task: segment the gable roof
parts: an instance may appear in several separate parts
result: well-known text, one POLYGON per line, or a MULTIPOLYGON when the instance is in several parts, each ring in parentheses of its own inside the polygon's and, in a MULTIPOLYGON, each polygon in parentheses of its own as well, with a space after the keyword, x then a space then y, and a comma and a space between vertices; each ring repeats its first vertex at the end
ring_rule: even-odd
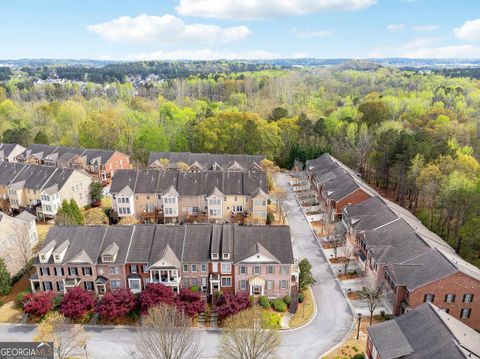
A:
POLYGON ((260 162, 267 157, 263 155, 230 154, 191 153, 190 152, 151 152, 149 158, 148 163, 148 167, 153 167, 161 159, 168 159, 170 163, 169 166, 170 169, 178 169, 177 165, 179 162, 183 162, 190 166, 196 163, 201 168, 205 170, 211 170, 215 164, 226 170, 232 166, 237 170, 247 171, 257 167, 255 164, 260 165, 260 162))
POLYGON ((24 147, 18 144, 14 143, 0 143, 0 159, 4 158, 8 158, 12 153, 15 149, 24 149, 24 147))
POLYGON ((424 303, 416 308, 394 319, 367 328, 369 336, 382 359, 398 358, 413 359, 425 359, 429 358, 442 359, 461 359, 469 357, 469 352, 475 353, 476 357, 480 355, 480 335, 475 331, 430 303, 424 303))
POLYGON ((290 230, 288 226, 276 226, 268 227, 260 226, 256 227, 242 226, 233 226, 234 240, 234 263, 237 263, 255 254, 260 250, 264 254, 277 259, 280 263, 287 264, 293 264, 294 260, 291 242, 290 230))
POLYGON ((349 223, 353 229, 359 231, 380 229, 383 226, 400 219, 395 212, 392 211, 386 204, 382 198, 378 196, 374 196, 358 204, 346 206, 343 210, 344 220, 349 223))

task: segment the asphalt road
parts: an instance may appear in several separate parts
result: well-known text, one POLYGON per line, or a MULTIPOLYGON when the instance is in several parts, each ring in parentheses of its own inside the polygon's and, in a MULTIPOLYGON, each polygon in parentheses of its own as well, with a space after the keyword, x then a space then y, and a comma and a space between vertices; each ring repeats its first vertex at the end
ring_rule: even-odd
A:
MULTIPOLYGON (((317 282, 312 288, 315 296, 317 307, 317 314, 308 326, 297 330, 282 332, 282 341, 280 352, 282 358, 316 359, 340 342, 349 332, 353 319, 350 308, 338 285, 314 236, 292 192, 288 191, 287 203, 291 209, 288 218, 293 239, 294 256, 300 260, 307 257, 312 265, 312 272, 317 282)), ((134 329, 120 328, 106 328, 98 326, 85 328, 91 337, 88 343, 88 353, 90 358, 100 359, 121 358, 129 358, 135 349, 132 342, 134 329)), ((30 341, 35 334, 37 328, 31 325, 3 324, 0 328, 0 341, 30 341)), ((219 332, 202 330, 200 332, 203 350, 202 358, 215 358, 219 339, 219 332)), ((276 176, 277 184, 288 190, 287 176, 281 173, 276 176)))

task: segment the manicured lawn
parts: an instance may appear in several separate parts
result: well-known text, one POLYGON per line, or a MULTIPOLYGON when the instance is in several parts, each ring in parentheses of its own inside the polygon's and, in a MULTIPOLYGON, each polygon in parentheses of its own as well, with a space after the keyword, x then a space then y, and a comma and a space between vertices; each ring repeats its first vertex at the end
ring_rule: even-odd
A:
POLYGON ((37 232, 39 237, 39 241, 40 245, 44 241, 49 230, 52 226, 52 224, 40 222, 37 222, 37 232))
POLYGON ((314 312, 314 307, 312 294, 310 289, 303 292, 305 298, 303 303, 299 303, 297 311, 294 316, 290 319, 289 325, 292 329, 300 326, 309 320, 312 316, 314 312))
POLYGON ((16 323, 20 321, 22 317, 23 313, 22 313, 21 309, 16 306, 15 302, 12 301, 7 303, 0 307, 0 323, 16 323))
POLYGON ((103 209, 113 208, 112 207, 112 198, 110 196, 106 196, 102 198, 100 207, 103 209))

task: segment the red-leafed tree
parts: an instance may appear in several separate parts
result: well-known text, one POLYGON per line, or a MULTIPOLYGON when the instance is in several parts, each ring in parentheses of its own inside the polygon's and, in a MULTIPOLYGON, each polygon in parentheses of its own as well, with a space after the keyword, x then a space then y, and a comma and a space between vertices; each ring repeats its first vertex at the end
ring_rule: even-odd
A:
POLYGON ((126 315, 135 308, 136 304, 136 299, 131 290, 127 288, 128 289, 119 289, 111 292, 107 292, 103 297, 97 304, 96 311, 102 319, 113 320, 126 315))
POLYGON ((235 294, 227 294, 219 297, 217 301, 217 312, 218 316, 222 319, 235 314, 250 307, 251 305, 249 295, 246 293, 239 293, 235 294))
POLYGON ((52 292, 41 292, 37 293, 26 294, 23 298, 22 303, 24 312, 30 314, 30 315, 41 316, 45 315, 49 311, 53 310, 54 306, 54 302, 55 294, 52 292))
POLYGON ((175 304, 178 310, 183 312, 190 317, 193 317, 198 314, 205 310, 205 301, 202 300, 200 295, 198 292, 194 292, 190 289, 181 289, 179 293, 175 299, 175 304))
POLYGON ((162 303, 166 304, 173 305, 175 301, 175 294, 171 288, 160 283, 149 283, 146 288, 140 295, 140 309, 142 314, 146 314, 150 308, 162 303))
POLYGON ((60 311, 65 317, 73 319, 77 319, 83 316, 95 306, 95 299, 93 294, 80 287, 75 287, 66 293, 61 303, 60 307, 60 311))

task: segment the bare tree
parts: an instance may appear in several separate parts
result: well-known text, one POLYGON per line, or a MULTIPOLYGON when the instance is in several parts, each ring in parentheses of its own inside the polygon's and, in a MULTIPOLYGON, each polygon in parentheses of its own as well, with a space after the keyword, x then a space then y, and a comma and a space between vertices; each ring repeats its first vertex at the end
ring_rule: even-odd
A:
POLYGON ((201 352, 199 332, 191 328, 191 320, 185 313, 178 311, 175 307, 165 304, 161 304, 150 309, 147 315, 143 318, 143 322, 138 331, 138 335, 135 336, 134 341, 137 350, 141 358, 148 359, 194 359, 198 357, 201 352))
POLYGON ((284 206, 287 199, 287 194, 283 189, 279 188, 275 189, 277 190, 271 192, 270 194, 270 198, 275 202, 275 208, 278 215, 281 216, 282 207, 284 206))
POLYGON ((281 342, 281 338, 277 330, 272 329, 268 329, 262 316, 262 312, 257 306, 243 311, 225 320, 220 346, 220 357, 227 359, 261 359, 274 358, 278 356, 278 349, 281 342))
POLYGON ((374 273, 373 276, 369 278, 369 280, 366 286, 362 287, 362 290, 358 292, 359 298, 367 300, 368 307, 370 314, 370 320, 369 324, 372 325, 373 315, 375 310, 381 302, 383 298, 383 290, 379 284, 374 273))
POLYGON ((280 215, 282 220, 282 224, 285 225, 286 220, 288 216, 291 211, 291 207, 287 204, 283 204, 280 210, 280 215))
POLYGON ((356 250, 356 246, 346 239, 344 239, 342 243, 342 249, 344 257, 343 265, 344 269, 344 275, 348 274, 347 273, 348 268, 350 264, 355 258, 356 250))
POLYGON ((57 312, 49 312, 44 319, 38 326, 38 334, 33 340, 44 342, 53 342, 55 358, 61 359, 65 359, 73 357, 83 352, 87 356, 87 344, 89 337, 85 332, 82 326, 71 324, 66 320, 64 316, 57 312))
MULTIPOLYGON (((5 261, 12 265, 11 268, 17 270, 23 270, 32 258, 33 251, 33 247, 39 239, 32 235, 37 232, 31 227, 33 225, 26 222, 24 223, 13 222, 8 226, 10 227, 8 231, 11 239, 11 247, 3 248, 9 252, 7 254, 10 259, 5 261)), ((35 226, 34 222, 33 226, 35 226)))

